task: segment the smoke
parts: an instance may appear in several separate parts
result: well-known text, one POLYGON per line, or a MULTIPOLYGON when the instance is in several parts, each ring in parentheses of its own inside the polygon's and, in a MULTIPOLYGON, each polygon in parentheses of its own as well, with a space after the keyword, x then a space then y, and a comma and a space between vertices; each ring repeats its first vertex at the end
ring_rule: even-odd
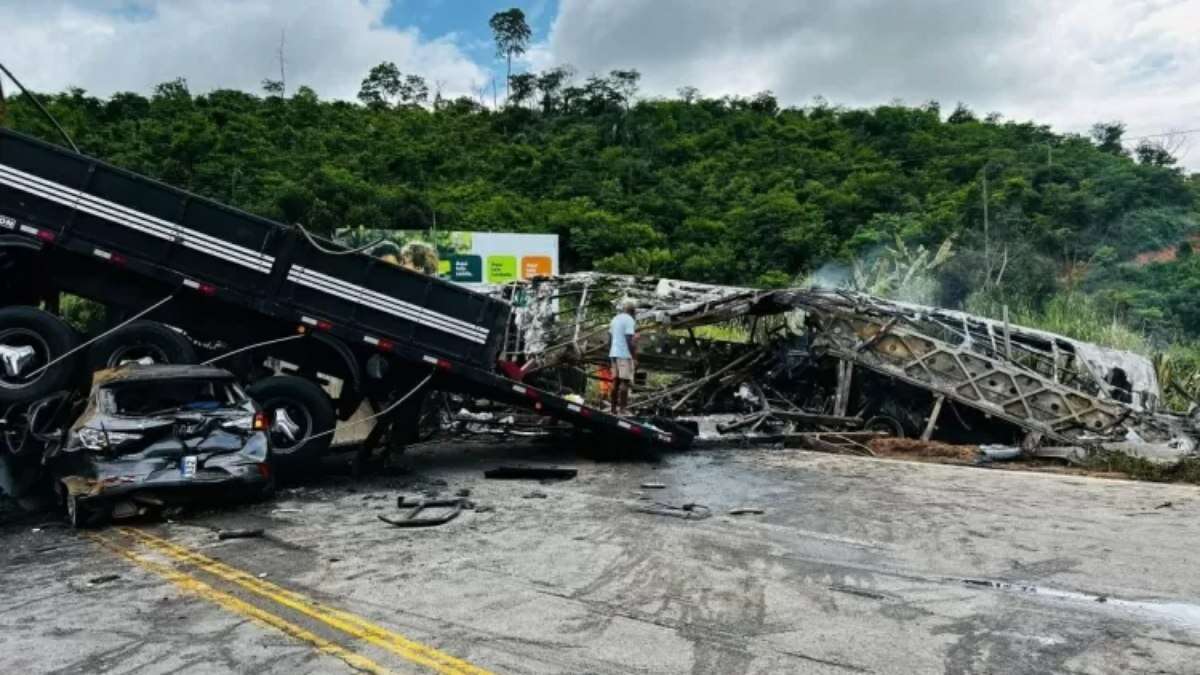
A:
POLYGON ((878 245, 848 263, 836 260, 827 261, 805 279, 804 286, 831 289, 847 289, 893 300, 926 305, 936 304, 942 284, 937 272, 951 259, 953 252, 953 238, 942 243, 935 251, 922 246, 910 247, 898 238, 893 245, 878 245))
POLYGON ((854 289, 854 277, 852 267, 838 261, 828 261, 805 279, 802 285, 813 288, 832 289, 854 289))

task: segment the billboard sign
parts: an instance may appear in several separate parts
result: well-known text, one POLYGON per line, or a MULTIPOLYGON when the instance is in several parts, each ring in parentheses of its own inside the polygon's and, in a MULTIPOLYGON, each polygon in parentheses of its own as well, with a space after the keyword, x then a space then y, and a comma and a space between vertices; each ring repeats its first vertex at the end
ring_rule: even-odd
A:
POLYGON ((339 243, 354 248, 379 242, 367 252, 383 259, 428 273, 435 273, 442 278, 462 284, 500 284, 558 274, 558 235, 451 231, 391 230, 344 228, 336 232, 335 238, 339 243))

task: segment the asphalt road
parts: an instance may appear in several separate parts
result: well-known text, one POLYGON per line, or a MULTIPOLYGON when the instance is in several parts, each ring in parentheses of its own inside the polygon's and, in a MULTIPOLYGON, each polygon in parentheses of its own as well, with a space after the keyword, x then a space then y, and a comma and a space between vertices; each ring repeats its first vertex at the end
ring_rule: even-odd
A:
POLYGON ((59 528, 8 524, 0 534, 0 673, 335 673, 339 672, 658 673, 1193 673, 1200 672, 1200 577, 1194 561, 1200 546, 1200 492, 1198 488, 813 454, 794 450, 723 450, 671 455, 658 462, 595 462, 543 447, 497 444, 437 447, 413 453, 406 471, 357 479, 342 475, 283 491, 274 502, 196 514, 172 523, 143 523, 83 535, 59 528), (486 511, 466 512, 448 525, 424 530, 397 530, 377 520, 379 514, 396 515, 395 496, 435 489, 448 496, 465 487, 486 511), (554 483, 484 480, 482 469, 514 462, 578 466, 578 479, 554 483), (713 517, 688 520, 633 512, 651 502, 705 504, 713 517), (215 528, 265 527, 267 538, 217 541, 215 528), (727 515, 739 506, 761 506, 763 515, 727 515), (641 490, 644 481, 667 487, 641 490))

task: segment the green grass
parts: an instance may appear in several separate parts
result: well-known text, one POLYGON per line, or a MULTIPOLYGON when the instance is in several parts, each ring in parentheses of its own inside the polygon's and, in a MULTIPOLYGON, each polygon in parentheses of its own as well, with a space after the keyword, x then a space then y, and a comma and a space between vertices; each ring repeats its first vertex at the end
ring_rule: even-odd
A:
POLYGON ((1174 464, 1166 465, 1158 464, 1145 459, 1114 451, 1108 451, 1095 454, 1083 463, 1084 467, 1092 470, 1122 473, 1134 479, 1155 482, 1200 484, 1200 458, 1192 457, 1186 458, 1174 464))
MULTIPOLYGON (((1124 324, 1103 310, 1097 301, 1089 295, 1077 292, 1068 292, 1055 295, 1039 309, 1020 302, 1009 305, 1009 320, 1013 324, 1046 331, 1116 349, 1146 353, 1150 347, 1150 342, 1144 335, 1124 324)), ((966 310, 998 320, 1003 319, 1003 303, 983 296, 973 296, 968 299, 966 310)))

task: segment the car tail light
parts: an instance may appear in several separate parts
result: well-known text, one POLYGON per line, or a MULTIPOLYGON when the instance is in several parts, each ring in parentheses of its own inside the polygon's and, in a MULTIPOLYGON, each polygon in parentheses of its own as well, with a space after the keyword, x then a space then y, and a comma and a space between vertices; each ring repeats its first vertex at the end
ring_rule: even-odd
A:
POLYGON ((271 471, 269 463, 262 462, 257 464, 258 470, 262 478, 266 479, 270 478, 271 471))
POLYGON ((252 429, 256 431, 264 431, 268 429, 269 424, 267 416, 264 412, 260 411, 255 413, 252 424, 252 429))

